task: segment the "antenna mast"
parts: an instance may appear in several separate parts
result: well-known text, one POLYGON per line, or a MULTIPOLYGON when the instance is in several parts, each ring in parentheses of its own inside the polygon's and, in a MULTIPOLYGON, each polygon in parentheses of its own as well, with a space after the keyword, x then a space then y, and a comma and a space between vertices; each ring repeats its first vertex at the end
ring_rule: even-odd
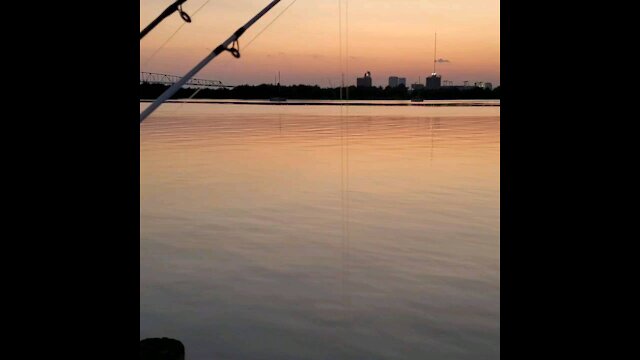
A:
POLYGON ((434 35, 434 69, 433 73, 436 74, 436 65, 437 61, 436 58, 437 40, 437 31, 434 35))

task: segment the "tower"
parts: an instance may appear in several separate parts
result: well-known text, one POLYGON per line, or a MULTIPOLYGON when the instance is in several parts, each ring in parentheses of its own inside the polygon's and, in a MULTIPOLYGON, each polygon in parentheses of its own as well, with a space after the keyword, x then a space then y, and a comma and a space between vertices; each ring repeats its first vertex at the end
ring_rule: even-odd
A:
POLYGON ((426 80, 426 87, 428 90, 432 90, 439 89, 441 86, 441 76, 436 73, 436 66, 437 60, 436 56, 437 46, 437 33, 435 33, 434 38, 434 57, 433 72, 426 80))

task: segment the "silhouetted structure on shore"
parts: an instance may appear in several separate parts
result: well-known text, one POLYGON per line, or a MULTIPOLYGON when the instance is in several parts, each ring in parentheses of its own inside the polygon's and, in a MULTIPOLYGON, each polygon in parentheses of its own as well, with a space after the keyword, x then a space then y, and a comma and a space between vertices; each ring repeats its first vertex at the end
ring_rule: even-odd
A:
POLYGON ((441 76, 437 74, 434 72, 430 76, 426 78, 426 89, 431 90, 436 90, 441 88, 441 76))
POLYGON ((357 78, 357 87, 359 88, 363 88, 372 87, 372 80, 371 73, 368 71, 367 71, 362 78, 357 78))
MULTIPOLYGON (((477 87, 442 87, 436 90, 420 89, 410 91, 404 86, 400 85, 396 88, 368 87, 360 88, 353 86, 349 87, 349 98, 353 100, 409 100, 415 97, 420 97, 426 100, 454 99, 500 99, 500 87, 491 90, 477 87)), ((278 88, 274 85, 263 84, 258 86, 243 85, 230 89, 202 89, 192 98, 197 99, 223 99, 268 100, 273 97, 273 94, 278 93, 278 88)), ((279 96, 289 99, 310 100, 340 100, 340 88, 320 88, 319 86, 301 85, 281 86, 279 96)), ((141 83, 139 90, 139 98, 147 100, 156 98, 169 86, 160 84, 151 84, 141 83)), ((176 93, 173 99, 183 99, 191 97, 197 89, 183 88, 176 93)))
POLYGON ((390 87, 395 88, 401 85, 406 87, 406 78, 394 76, 390 76, 389 78, 388 85, 390 87))

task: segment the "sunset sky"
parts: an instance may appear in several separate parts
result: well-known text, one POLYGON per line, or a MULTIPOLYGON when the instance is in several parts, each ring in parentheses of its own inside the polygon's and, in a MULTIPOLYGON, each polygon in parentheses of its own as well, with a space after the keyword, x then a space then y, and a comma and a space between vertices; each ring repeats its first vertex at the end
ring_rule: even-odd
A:
MULTIPOLYGON (((366 71, 371 71, 375 86, 386 86, 391 75, 406 77, 408 84, 424 80, 433 70, 434 32, 438 33, 438 57, 450 61, 437 64, 437 71, 445 79, 461 85, 464 80, 493 82, 494 87, 500 84, 500 0, 349 0, 349 56, 348 60, 349 76, 345 78, 351 84, 366 71)), ((343 7, 343 71, 340 65, 339 0, 299 0, 244 51, 244 46, 293 0, 284 0, 242 36, 240 41, 241 59, 235 59, 228 53, 221 54, 195 77, 219 80, 231 85, 273 83, 275 74, 280 71, 282 84, 316 84, 323 87, 338 86, 341 71, 346 72, 346 45, 345 0, 341 0, 343 7)), ((140 42, 140 70, 178 75, 185 73, 247 21, 268 4, 270 0, 210 0, 197 14, 193 13, 208 0, 188 0, 182 8, 192 17, 193 22, 184 26, 163 48, 150 58, 183 22, 177 13, 165 20, 140 42)), ((144 28, 174 0, 140 0, 140 29, 144 28)))

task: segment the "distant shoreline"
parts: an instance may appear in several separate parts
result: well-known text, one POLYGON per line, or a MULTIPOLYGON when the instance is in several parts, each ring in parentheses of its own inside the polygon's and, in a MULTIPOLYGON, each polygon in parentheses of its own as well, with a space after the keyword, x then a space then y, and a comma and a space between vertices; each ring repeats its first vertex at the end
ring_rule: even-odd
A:
MULTIPOLYGON (((369 100, 372 101, 398 101, 393 103, 371 102, 364 100, 336 101, 337 100, 293 100, 281 102, 280 101, 258 100, 194 100, 186 99, 184 100, 176 99, 165 101, 168 103, 212 104, 228 104, 251 105, 273 105, 308 106, 312 105, 325 106, 337 106, 341 105, 358 106, 416 106, 431 107, 454 106, 500 107, 500 103, 495 104, 489 103, 480 103, 483 101, 491 101, 491 99, 463 100, 434 100, 437 101, 447 101, 439 103, 428 102, 433 100, 426 100, 423 102, 412 102, 408 100, 369 100)), ((154 99, 139 99, 140 103, 149 103, 154 101, 154 99)))
MULTIPOLYGON (((347 98, 351 101, 359 101, 363 102, 374 100, 399 101, 408 101, 414 99, 421 99, 425 101, 438 100, 471 100, 475 101, 484 100, 500 100, 501 88, 489 89, 477 87, 460 88, 456 87, 444 87, 437 89, 429 89, 423 88, 412 90, 402 86, 393 88, 389 87, 359 87, 351 86, 344 88, 322 88, 318 86, 302 85, 281 86, 270 84, 263 84, 258 86, 242 85, 231 88, 181 88, 172 98, 204 101, 208 100, 212 101, 258 100, 268 101, 273 98, 296 99, 300 101, 341 101, 347 98)), ((156 99, 169 88, 169 85, 161 84, 141 83, 139 89, 139 99, 156 99)), ((413 105, 431 106, 417 102, 413 105)))

